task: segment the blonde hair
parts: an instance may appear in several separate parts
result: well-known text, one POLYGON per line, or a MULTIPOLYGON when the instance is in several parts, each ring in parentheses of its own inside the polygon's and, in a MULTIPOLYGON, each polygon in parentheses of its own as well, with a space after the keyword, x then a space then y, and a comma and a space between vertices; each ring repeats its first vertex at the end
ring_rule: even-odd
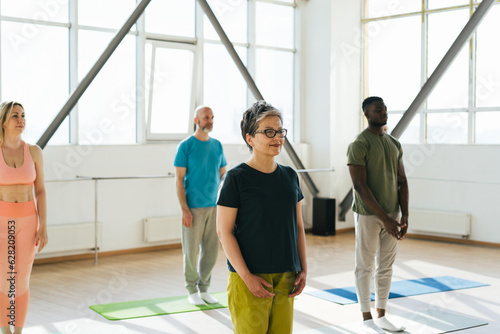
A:
POLYGON ((2 144, 3 143, 5 134, 3 126, 5 124, 10 120, 12 112, 12 111, 15 105, 20 106, 24 111, 24 108, 21 103, 13 101, 5 101, 0 104, 0 125, 1 123, 0 130, 0 144, 2 144))

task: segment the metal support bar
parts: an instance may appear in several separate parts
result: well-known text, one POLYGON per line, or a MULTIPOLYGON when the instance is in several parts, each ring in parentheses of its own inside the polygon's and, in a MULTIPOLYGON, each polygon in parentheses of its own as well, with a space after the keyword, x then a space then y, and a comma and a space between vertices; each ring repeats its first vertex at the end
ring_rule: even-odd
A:
POLYGON ((99 238, 98 229, 98 180, 94 178, 94 183, 95 201, 94 214, 95 218, 94 223, 94 235, 95 239, 94 258, 94 264, 97 265, 98 263, 98 236, 99 238))
MULTIPOLYGON (((252 93, 257 100, 264 100, 263 97, 246 67, 241 60, 225 32, 216 17, 206 0, 198 0, 198 1, 214 28, 235 64, 242 75, 252 93)), ((287 138, 285 138, 284 146, 293 163, 297 169, 305 169, 305 168, 300 159, 291 145, 287 138)), ((306 185, 313 196, 316 196, 319 192, 311 178, 307 172, 301 173, 301 174, 306 185)))
POLYGON ((351 188, 342 201, 339 205, 340 209, 341 209, 339 213, 339 221, 345 221, 346 219, 346 215, 350 208, 351 208, 353 201, 353 189, 351 188))
POLYGON ((88 73, 82 80, 67 101, 61 110, 38 141, 37 145, 43 149, 67 116, 71 111, 94 79, 129 31, 138 19, 140 17, 151 0, 142 0, 137 6, 130 16, 116 35, 111 41, 100 57, 88 73))
POLYGON ((391 133, 392 136, 399 138, 408 126, 415 115, 435 87, 455 58, 463 46, 467 41, 491 8, 495 1, 496 0, 484 0, 480 4, 443 58, 432 74, 425 83, 416 97, 391 133))
POLYGON ((331 172, 335 171, 335 168, 326 168, 322 169, 300 169, 294 170, 298 173, 311 172, 331 172))

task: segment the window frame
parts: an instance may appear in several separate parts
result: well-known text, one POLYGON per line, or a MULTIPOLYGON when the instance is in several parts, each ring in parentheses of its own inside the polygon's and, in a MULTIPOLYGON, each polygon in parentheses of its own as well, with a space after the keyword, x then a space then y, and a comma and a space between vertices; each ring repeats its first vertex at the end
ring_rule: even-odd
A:
MULTIPOLYGON (((194 132, 189 129, 194 129, 194 110, 196 106, 196 90, 198 74, 199 53, 198 47, 194 45, 161 40, 147 39, 144 45, 148 44, 152 44, 152 47, 149 90, 148 89, 149 96, 144 96, 148 101, 148 107, 145 113, 147 116, 146 127, 146 141, 177 140, 181 140, 194 132), (191 95, 188 119, 188 126, 186 132, 172 133, 151 133, 152 100, 154 93, 154 84, 155 50, 158 48, 184 50, 193 51, 193 60, 191 84, 191 95)), ((145 73, 147 72, 144 64, 143 68, 145 73)), ((145 87, 147 83, 144 81, 145 87)), ((145 105, 146 100, 144 100, 145 105)))

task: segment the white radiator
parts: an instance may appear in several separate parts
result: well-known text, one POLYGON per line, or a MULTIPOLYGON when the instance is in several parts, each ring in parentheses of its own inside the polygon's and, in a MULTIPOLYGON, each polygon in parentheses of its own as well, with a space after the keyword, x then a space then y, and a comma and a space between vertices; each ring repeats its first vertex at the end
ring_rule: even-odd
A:
MULTIPOLYGON (((63 225, 48 225, 47 229, 49 241, 43 250, 43 253, 49 253, 88 250, 95 250, 95 222, 90 222, 88 223, 62 224, 63 225)), ((98 247, 100 247, 102 238, 102 223, 98 221, 98 247)))
POLYGON ((471 223, 470 214, 466 213, 433 211, 417 209, 410 209, 409 226, 409 231, 432 233, 450 235, 460 236, 464 238, 468 237, 470 235, 471 223))
POLYGON ((144 231, 144 241, 149 243, 171 241, 181 241, 181 228, 182 220, 181 216, 170 216, 168 217, 155 217, 144 219, 143 223, 144 231))

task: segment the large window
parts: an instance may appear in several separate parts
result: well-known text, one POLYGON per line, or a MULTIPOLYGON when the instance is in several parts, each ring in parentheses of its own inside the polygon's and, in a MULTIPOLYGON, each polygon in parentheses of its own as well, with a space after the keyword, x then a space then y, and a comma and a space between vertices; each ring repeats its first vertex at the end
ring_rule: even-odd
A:
MULTIPOLYGON (((213 108, 216 119, 213 136, 225 143, 241 143, 239 124, 242 113, 256 100, 214 29, 196 0, 152 0, 141 17, 126 36, 84 93, 48 144, 80 144, 84 145, 145 143, 150 140, 179 140, 194 132, 193 116, 196 106, 204 104, 213 108)), ((25 105, 27 117, 26 141, 36 142, 92 67, 141 0, 24 0, 1 0, 0 5, 0 100, 17 100, 25 105)), ((294 88, 296 60, 295 53, 295 0, 207 0, 241 59, 254 79, 265 99, 284 112, 286 126, 289 130, 289 138, 293 140, 294 88)))
MULTIPOLYGON (((177 77, 175 87, 168 89, 156 83, 148 92, 147 105, 148 139, 181 139, 194 130, 193 109, 198 105, 209 105, 214 112, 215 120, 213 136, 225 143, 242 143, 239 125, 242 114, 255 99, 208 18, 202 12, 196 18, 196 45, 187 28, 176 32, 173 27, 169 28, 163 23, 163 28, 148 28, 154 25, 148 22, 149 17, 155 15, 148 12, 146 19, 146 36, 151 42, 161 40, 171 43, 175 41, 177 46, 171 44, 165 48, 179 48, 179 43, 194 46, 200 57, 188 58, 187 45, 185 51, 165 52, 165 66, 176 64, 174 53, 184 60, 170 70, 177 77), (168 126, 158 127, 155 117, 164 117, 172 122, 168 126), (189 89, 193 89, 196 96, 194 101, 179 98, 184 94, 193 95, 189 89)), ((207 0, 211 8, 242 61, 246 66, 265 99, 283 111, 285 125, 289 130, 289 138, 293 140, 295 36, 294 31, 295 18, 294 1, 236 0, 207 0)), ((181 13, 182 19, 176 18, 194 29, 188 22, 194 22, 193 17, 188 15, 190 6, 195 2, 182 0, 181 13)), ((156 70, 152 70, 152 64, 159 60, 152 60, 159 55, 152 48, 146 50, 146 71, 150 70, 156 77, 156 70)), ((163 5, 178 3, 172 0, 163 5)), ((158 27, 164 21, 158 20, 158 27)))
MULTIPOLYGON (((383 97, 389 109, 388 130, 392 130, 418 93, 421 87, 433 72, 469 19, 472 12, 479 5, 479 1, 467 0, 416 0, 400 2, 385 0, 365 0, 365 16, 362 21, 364 29, 365 60, 364 64, 365 96, 378 95, 383 97)), ((500 5, 496 3, 471 38, 461 50, 400 139, 405 143, 476 144, 500 144, 500 125, 499 121, 500 109, 500 69, 497 58, 500 51, 500 45, 494 42, 500 29, 500 5)))

